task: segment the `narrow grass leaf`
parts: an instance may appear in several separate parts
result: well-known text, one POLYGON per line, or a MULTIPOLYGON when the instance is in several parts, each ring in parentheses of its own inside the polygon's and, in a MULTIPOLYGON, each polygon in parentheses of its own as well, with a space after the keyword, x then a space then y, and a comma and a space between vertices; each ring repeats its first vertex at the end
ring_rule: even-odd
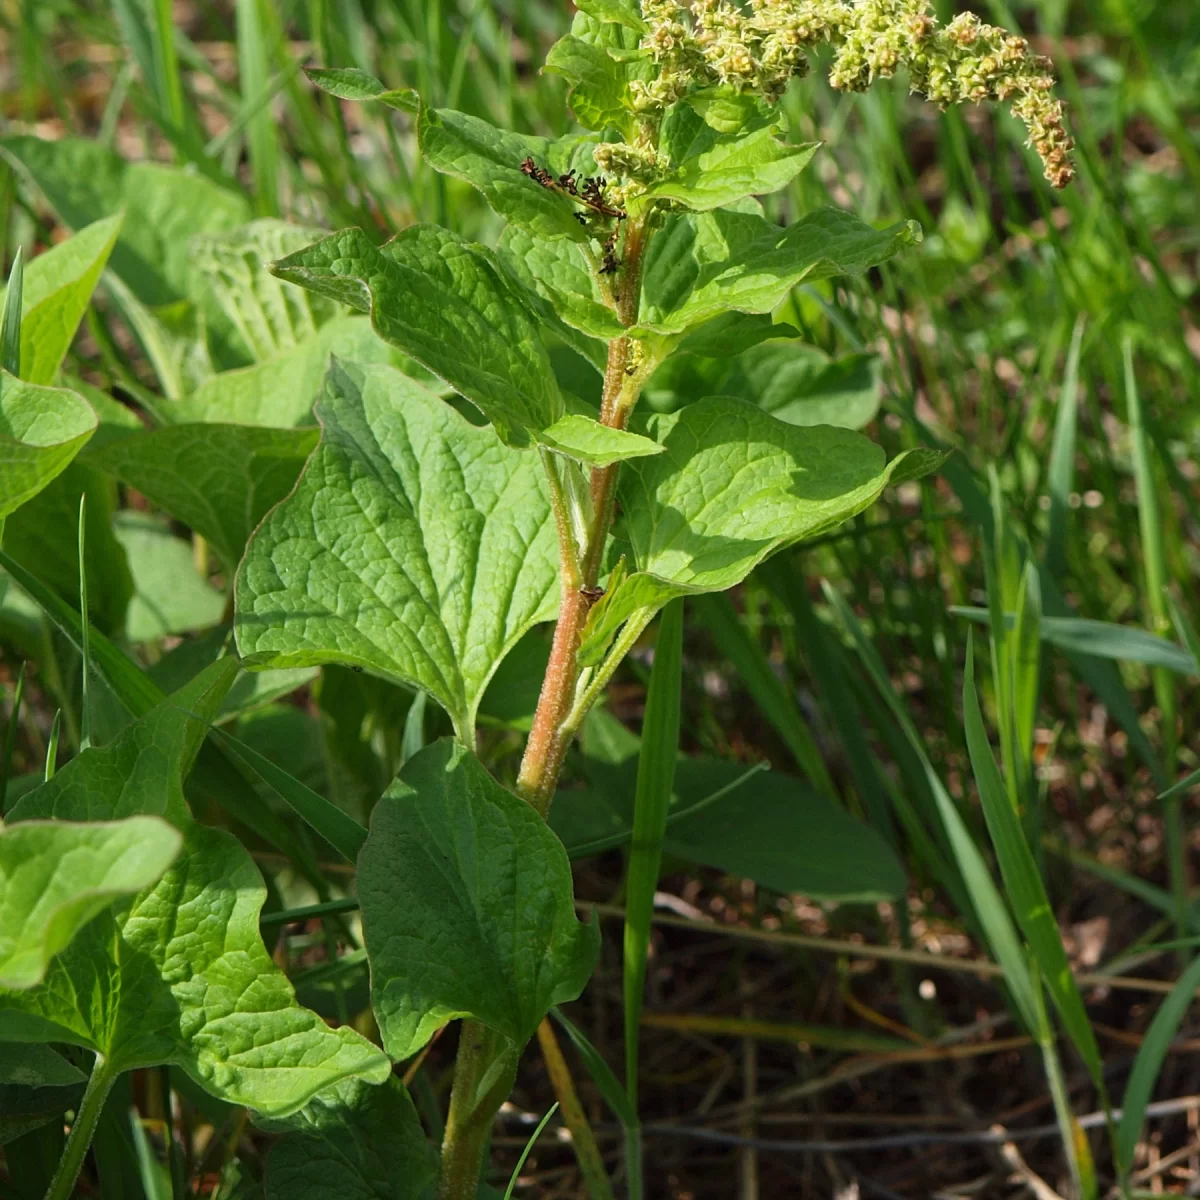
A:
POLYGON ((881 659, 846 601, 826 581, 825 593, 844 627, 851 636, 862 660, 876 687, 920 760, 964 884, 970 896, 977 920, 998 963, 1005 969, 1005 980, 1020 1018, 1029 1030, 1037 1030, 1037 1000, 1024 953, 1004 902, 977 847, 954 802, 930 763, 920 736, 894 689, 881 659))
POLYGON ((973 772, 1007 894, 1020 927, 1031 948, 1067 1032, 1098 1086, 1102 1084, 1102 1062, 1088 1015, 1070 967, 1053 910, 1034 857, 1017 816, 1009 802, 1006 787, 992 753, 980 709, 975 682, 973 648, 969 642, 963 697, 965 730, 973 772))
POLYGON ((537 1126, 524 1148, 514 1168, 504 1195, 504 1200, 510 1200, 525 1162, 543 1131, 559 1107, 559 1102, 555 1101, 537 1126))
MULTIPOLYGON (((91 730, 90 678, 91 668, 91 655, 90 642, 91 622, 85 619, 81 621, 81 657, 82 661, 80 735, 80 753, 92 745, 91 730)), ((78 561, 80 600, 80 613, 85 615, 89 612, 86 561, 86 492, 80 496, 78 527, 78 561)))
POLYGON ((1048 476, 1048 488, 1050 504, 1049 524, 1045 554, 1045 569, 1061 585, 1066 572, 1067 544, 1071 494, 1074 484, 1074 468, 1078 420, 1079 372, 1082 341, 1086 323, 1082 313, 1076 322, 1056 413, 1048 476))
POLYGON ((355 862, 367 835, 367 830, 349 815, 244 742, 228 734, 215 725, 208 731, 229 754, 265 784, 334 849, 351 863, 355 862))
POLYGON ((23 248, 18 247, 14 256, 9 275, 2 320, 0 324, 0 368, 19 379, 21 364, 21 321, 23 297, 23 248))
MULTIPOLYGON (((1138 663, 1167 670, 1190 677, 1200 677, 1200 665, 1190 651, 1144 629, 1083 618, 1044 616, 1039 624, 1042 640, 1063 650, 1098 658, 1138 663)), ((953 606, 947 611, 977 624, 988 623, 988 611, 978 607, 953 606)), ((1016 619, 1014 613, 1005 613, 1006 624, 1012 626, 1016 619)))
POLYGON ((639 1122, 638 1114, 635 1106, 605 1059, 580 1029, 564 1015, 560 1008, 554 1007, 549 1013, 565 1032, 579 1054, 590 1077, 605 1101, 627 1131, 636 1128, 639 1122))
POLYGON ((626 913, 624 943, 624 1020, 627 1093, 635 1107, 638 1088, 638 1035, 649 946, 654 893, 657 886, 670 799, 673 789, 680 726, 683 617, 683 601, 679 598, 667 605, 661 621, 646 705, 637 780, 632 841, 626 880, 626 913))
POLYGON ((1118 1126, 1116 1150, 1121 1172, 1128 1172, 1132 1165, 1134 1152, 1141 1135, 1147 1106, 1170 1045, 1193 1002, 1200 983, 1200 956, 1192 961, 1161 1005, 1144 1037, 1133 1066, 1123 1097, 1123 1110, 1118 1126))
POLYGON ((23 660, 19 669, 13 692, 11 709, 2 747, 0 751, 0 818, 7 814, 7 785, 10 774, 24 693, 26 664, 23 660))
MULTIPOLYGON (((279 215, 279 139, 275 118, 269 106, 265 105, 258 108, 246 123, 247 143, 254 184, 255 202, 259 215, 271 217, 279 215)), ((269 53, 264 9, 261 0, 236 0, 238 59, 243 100, 251 105, 270 88, 269 53)))

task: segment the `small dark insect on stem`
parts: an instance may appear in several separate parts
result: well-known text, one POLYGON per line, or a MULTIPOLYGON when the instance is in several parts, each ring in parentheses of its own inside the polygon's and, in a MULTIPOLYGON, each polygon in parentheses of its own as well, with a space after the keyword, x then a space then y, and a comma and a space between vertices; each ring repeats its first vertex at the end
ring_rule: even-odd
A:
POLYGON ((531 157, 526 157, 520 165, 521 171, 540 185, 551 190, 560 191, 583 204, 597 214, 620 221, 625 219, 627 215, 624 209, 608 203, 605 194, 607 182, 603 177, 589 177, 582 179, 582 187, 576 179, 576 171, 572 169, 557 178, 544 168, 538 166, 531 157))

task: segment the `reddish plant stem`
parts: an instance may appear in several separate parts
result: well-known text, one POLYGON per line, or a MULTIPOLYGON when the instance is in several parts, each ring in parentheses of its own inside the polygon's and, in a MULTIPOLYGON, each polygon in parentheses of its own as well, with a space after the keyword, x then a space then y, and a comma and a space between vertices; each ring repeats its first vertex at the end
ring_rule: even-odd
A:
MULTIPOLYGON (((592 470, 590 482, 593 506, 592 521, 577 578, 564 548, 562 598, 551 653, 517 781, 518 790, 543 816, 547 814, 570 740, 559 731, 571 708, 580 672, 577 660, 579 642, 592 602, 588 595, 597 584, 614 512, 619 463, 592 470)), ((619 337, 609 343, 601 408, 601 423, 613 428, 623 428, 636 394, 637 371, 633 338, 619 337)), ((617 314, 626 327, 636 322, 641 286, 641 266, 645 243, 645 228, 640 222, 630 222, 626 232, 622 278, 616 294, 617 314)))

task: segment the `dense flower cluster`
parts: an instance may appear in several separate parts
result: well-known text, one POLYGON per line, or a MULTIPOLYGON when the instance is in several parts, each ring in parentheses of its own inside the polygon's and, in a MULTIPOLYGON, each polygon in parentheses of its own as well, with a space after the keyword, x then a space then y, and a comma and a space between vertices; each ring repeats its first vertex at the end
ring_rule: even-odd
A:
POLYGON ((1050 61, 1031 52, 1027 40, 964 13, 942 27, 929 10, 928 0, 750 0, 745 7, 727 0, 641 0, 648 29, 641 44, 659 66, 658 79, 635 86, 635 102, 644 113, 659 111, 694 89, 722 85, 777 101, 791 78, 807 70, 806 50, 823 41, 836 48, 830 83, 843 90, 863 90, 877 77, 889 77, 902 67, 908 71, 913 91, 943 107, 964 102, 1005 101, 1030 130, 1030 142, 1043 160, 1047 179, 1060 188, 1074 176, 1069 157, 1073 142, 1065 127, 1062 103, 1054 97, 1050 61))

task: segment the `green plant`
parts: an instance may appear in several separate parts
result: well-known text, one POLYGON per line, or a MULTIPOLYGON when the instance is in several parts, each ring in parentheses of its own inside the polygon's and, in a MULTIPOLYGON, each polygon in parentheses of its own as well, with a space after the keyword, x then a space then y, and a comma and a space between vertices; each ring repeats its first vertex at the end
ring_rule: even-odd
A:
MULTIPOLYGON (((56 982, 5 995, 0 1029, 88 1047, 97 1057, 53 1194, 66 1195, 113 1078, 130 1067, 172 1063, 282 1136, 270 1153, 266 1195, 338 1189, 352 1174, 394 1196, 418 1196, 439 1170, 442 1197, 474 1196, 495 1111, 509 1093, 520 1052, 553 1007, 580 994, 593 967, 598 931, 575 917, 568 852, 629 841, 626 1034, 634 1042, 660 854, 736 862, 714 816, 745 774, 699 787, 676 767, 682 608, 687 596, 743 674, 814 786, 833 789, 804 717, 721 597, 773 553, 828 534, 894 486, 938 468, 944 456, 918 448, 892 459, 854 430, 879 408, 873 359, 770 353, 797 331, 774 316, 800 286, 875 268, 918 238, 912 222, 880 230, 844 212, 821 208, 782 228, 753 199, 795 187, 817 147, 790 143, 782 93, 817 43, 832 43, 834 86, 855 90, 900 68, 936 103, 1012 99, 1054 184, 1067 182, 1069 144, 1044 64, 1019 40, 966 16, 943 28, 912 0, 724 5, 591 0, 547 60, 588 134, 549 138, 515 133, 380 84, 356 68, 311 72, 334 97, 377 101, 412 118, 425 164, 478 189, 507 225, 492 248, 435 225, 413 225, 382 247, 363 229, 330 236, 249 216, 280 212, 278 137, 263 107, 277 31, 254 0, 237 5, 247 139, 257 195, 253 208, 222 181, 117 161, 86 142, 50 151, 26 138, 7 146, 94 255, 79 279, 86 295, 112 253, 109 297, 143 344, 160 396, 123 371, 122 382, 160 427, 134 431, 100 399, 53 388, 66 347, 32 334, 0 399, 12 398, 14 459, 4 566, 137 720, 15 803, 10 816, 83 819, 85 795, 108 816, 155 811, 183 844, 180 863, 107 911, 52 962, 56 982), (230 838, 194 819, 182 797, 190 782, 295 863, 319 894, 299 911, 331 920, 361 904, 375 1015, 390 1060, 414 1057, 449 1020, 465 1017, 440 1166, 384 1056, 343 1027, 335 1035, 295 1002, 253 927, 263 899, 255 868, 230 838), (218 722, 317 676, 336 726, 376 722, 386 774, 370 792, 371 830, 218 722), (68 509, 82 491, 107 518, 98 480, 131 486, 193 530, 193 544, 127 520, 109 540, 105 585, 73 611, 76 579, 96 580, 87 562, 47 579, 30 550, 51 500, 68 509), (554 640, 513 793, 475 754, 491 685, 535 625, 554 619, 554 640), (592 712, 616 670, 664 608, 640 762, 592 712), (259 675, 234 677, 219 594, 206 584, 169 612, 147 566, 168 545, 180 562, 212 555, 232 584, 236 652, 259 675), (609 751, 592 754, 595 811, 614 817, 568 836, 570 793, 551 808, 571 743, 586 727, 609 751), (331 692, 381 679, 437 702, 456 736, 427 745, 424 701, 396 713, 370 699, 341 711, 331 692), (214 625, 202 668, 165 657, 143 675, 102 632, 139 642, 214 625), (278 817, 280 801, 358 870, 357 899, 330 896, 311 845, 278 817), (799 368, 837 398, 805 416, 764 401, 774 379, 799 368), (555 367, 564 350, 592 372, 599 403, 573 396, 555 367), (116 1025, 52 1001, 87 990, 116 1025), (261 1004, 221 1009, 220 989, 245 987, 261 1004), (686 373, 699 358, 719 381, 697 393, 686 373), (677 409, 645 415, 641 394, 658 389, 677 409), (67 185, 83 175, 97 182, 86 197, 67 185), (305 425, 317 386, 319 434, 305 425)), ((1026 821, 997 827, 1002 870, 1020 872, 1015 914, 1090 1069, 1096 1055, 1044 923, 1023 925, 1040 903, 1031 753, 1039 642, 1087 635, 1064 617, 1041 619, 1036 577, 1027 570, 991 594, 1005 777, 986 773, 988 827, 1010 801, 1026 821)), ((1048 1065, 1057 1063, 1039 982, 952 799, 924 766, 972 904, 1048 1065)), ((159 4, 149 62, 181 158, 190 153, 175 41, 159 4)), ((830 895, 896 896, 904 878, 883 839, 860 835, 880 869, 826 881, 830 895)), ((636 1045, 626 1044, 629 1095, 615 1092, 637 1176, 636 1045)), ((813 801, 809 822, 850 822, 842 810, 813 801)), ((462 87, 460 64, 428 93, 462 87)), ((795 862, 775 864, 780 888, 793 885, 795 862)), ((1179 649, 1151 639, 1141 652, 1168 656, 1179 649)))

